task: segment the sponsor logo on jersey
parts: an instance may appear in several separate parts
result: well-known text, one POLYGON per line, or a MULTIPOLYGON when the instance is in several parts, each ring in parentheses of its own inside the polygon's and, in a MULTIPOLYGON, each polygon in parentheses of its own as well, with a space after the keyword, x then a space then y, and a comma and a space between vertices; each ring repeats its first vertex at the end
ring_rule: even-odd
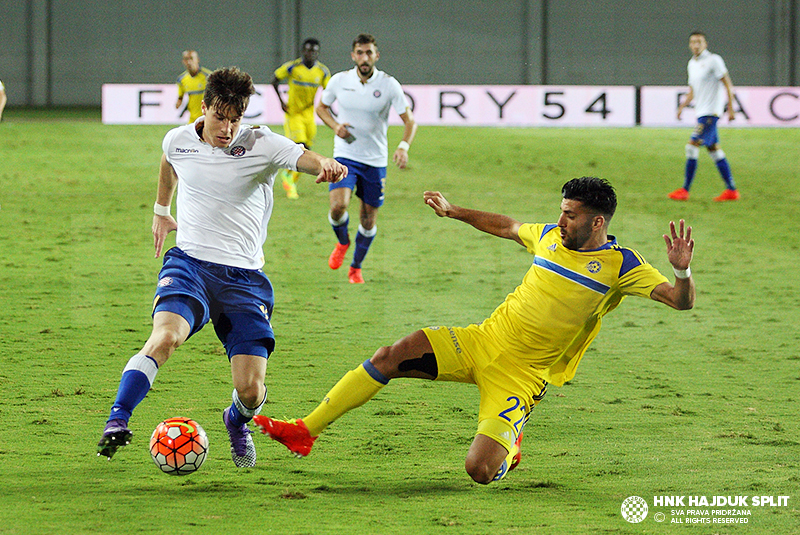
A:
POLYGON ((197 153, 201 152, 197 149, 191 148, 183 148, 177 147, 176 149, 175 147, 175 152, 179 154, 190 154, 197 153))

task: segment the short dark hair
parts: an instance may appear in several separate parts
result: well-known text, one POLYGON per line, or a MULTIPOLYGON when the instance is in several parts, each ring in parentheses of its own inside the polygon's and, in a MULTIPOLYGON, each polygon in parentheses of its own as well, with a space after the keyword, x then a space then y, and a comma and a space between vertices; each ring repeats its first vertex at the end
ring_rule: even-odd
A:
POLYGON ((376 40, 374 36, 364 33, 360 33, 354 40, 352 46, 353 50, 357 45, 371 44, 375 44, 377 46, 376 40))
POLYGON ((251 76, 247 73, 234 66, 218 69, 211 73, 208 77, 203 99, 207 108, 230 110, 235 111, 237 115, 243 115, 249 103, 250 96, 254 94, 255 90, 251 76))
POLYGON ((302 48, 306 48, 308 46, 315 47, 313 46, 319 47, 320 43, 318 39, 314 38, 308 38, 303 42, 302 47, 302 48))
POLYGON ((695 30, 691 33, 690 34, 690 38, 693 36, 702 36, 706 41, 708 40, 706 35, 704 32, 695 30))
POLYGON ((582 177, 573 179, 564 184, 562 188, 562 196, 564 199, 580 201, 586 207, 603 215, 607 220, 611 219, 615 212, 617 204, 617 200, 615 190, 607 180, 595 177, 582 177))

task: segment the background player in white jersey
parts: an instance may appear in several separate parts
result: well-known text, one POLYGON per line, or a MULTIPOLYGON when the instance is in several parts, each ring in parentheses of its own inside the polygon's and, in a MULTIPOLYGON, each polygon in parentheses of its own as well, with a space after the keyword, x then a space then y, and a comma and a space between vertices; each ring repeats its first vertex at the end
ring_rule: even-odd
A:
POLYGON ((717 121, 725 109, 726 96, 728 101, 727 112, 730 121, 735 120, 733 84, 723 59, 707 50, 706 36, 701 32, 694 32, 690 35, 689 47, 693 55, 687 66, 689 91, 685 99, 678 107, 677 116, 679 120, 684 109, 694 100, 697 119, 697 125, 686 147, 685 181, 683 187, 669 193, 669 199, 685 201, 689 199, 689 192, 695 175, 701 145, 705 146, 714 161, 727 188, 720 195, 714 198, 715 201, 731 201, 738 200, 740 196, 734 182, 728 161, 719 144, 717 121))
POLYGON ((344 181, 330 185, 330 206, 329 219, 338 241, 329 258, 329 267, 336 270, 341 266, 350 243, 348 228, 349 219, 348 208, 353 191, 361 198, 360 222, 355 241, 356 245, 348 276, 350 283, 363 283, 361 264, 377 232, 376 222, 378 209, 383 204, 388 150, 387 132, 390 107, 400 114, 404 124, 403 137, 393 155, 393 161, 401 169, 407 167, 408 151, 416 131, 416 124, 400 83, 389 75, 374 68, 380 56, 373 36, 360 33, 353 42, 351 58, 356 64, 355 68, 335 74, 329 82, 316 109, 321 120, 334 131, 334 158, 349 167, 349 175, 344 181), (335 118, 331 111, 331 106, 335 101, 339 112, 335 118))
POLYGON ((98 447, 98 454, 111 458, 119 447, 129 444, 132 434, 127 425, 132 412, 149 391, 158 370, 179 346, 211 320, 229 356, 233 382, 233 403, 222 414, 229 435, 233 461, 239 467, 255 466, 255 449, 246 424, 261 408, 266 398, 265 376, 267 359, 275 344, 270 320, 273 308, 273 287, 263 271, 263 246, 272 209, 274 177, 282 167, 317 175, 317 182, 336 182, 347 175, 347 167, 330 158, 325 158, 264 127, 240 124, 254 87, 250 76, 235 67, 217 70, 209 76, 202 104, 203 115, 193 123, 169 131, 164 139, 152 229, 156 256, 160 256, 166 236, 177 229, 176 246, 165 253, 154 300, 152 333, 140 352, 133 356, 124 368, 118 392, 98 447), (178 222, 170 214, 170 205, 177 186, 178 222))
POLYGON ((7 98, 4 86, 1 80, 0 83, 0 121, 2 121, 2 116, 7 100, 7 98))

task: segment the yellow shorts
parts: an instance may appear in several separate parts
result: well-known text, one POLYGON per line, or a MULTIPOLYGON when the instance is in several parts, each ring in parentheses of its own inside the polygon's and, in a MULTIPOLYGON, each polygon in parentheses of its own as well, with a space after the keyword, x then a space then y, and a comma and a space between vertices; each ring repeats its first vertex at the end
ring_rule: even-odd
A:
POLYGON ((528 419, 532 410, 545 395, 547 383, 530 369, 504 356, 503 352, 479 330, 477 324, 464 328, 432 327, 423 329, 434 351, 438 368, 437 380, 477 384, 480 394, 479 422, 477 433, 488 436, 510 450, 528 419))
POLYGON ((317 131, 317 127, 314 119, 313 108, 308 108, 310 109, 299 114, 286 114, 284 124, 285 136, 297 143, 303 143, 308 148, 313 144, 317 131))

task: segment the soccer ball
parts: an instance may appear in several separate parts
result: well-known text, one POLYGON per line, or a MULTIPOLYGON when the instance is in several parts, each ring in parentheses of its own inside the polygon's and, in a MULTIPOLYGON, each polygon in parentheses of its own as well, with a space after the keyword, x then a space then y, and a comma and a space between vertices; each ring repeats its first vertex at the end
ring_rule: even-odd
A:
POLYGON ((180 417, 174 417, 161 422, 155 429, 150 440, 150 453, 155 464, 164 472, 171 475, 186 475, 195 472, 203 463, 207 455, 209 445, 207 435, 201 426, 192 419, 180 417))

